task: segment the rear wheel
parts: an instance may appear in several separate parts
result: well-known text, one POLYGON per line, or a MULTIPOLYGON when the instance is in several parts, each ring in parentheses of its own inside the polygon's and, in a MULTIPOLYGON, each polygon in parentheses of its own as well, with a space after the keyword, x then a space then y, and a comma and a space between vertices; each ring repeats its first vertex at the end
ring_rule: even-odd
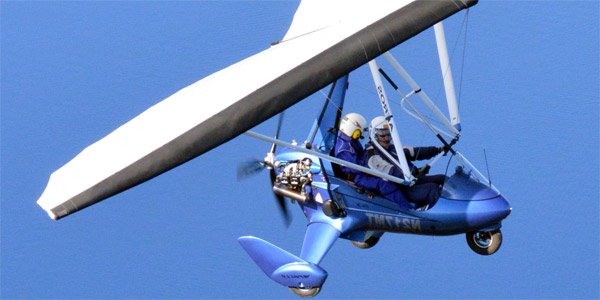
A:
POLYGON ((363 242, 359 242, 351 240, 351 243, 355 246, 362 249, 367 249, 372 247, 378 243, 379 239, 380 238, 371 236, 366 240, 363 242))
POLYGON ((295 294, 298 296, 305 298, 308 298, 316 296, 320 291, 321 289, 321 287, 317 287, 307 288, 309 289, 302 288, 290 287, 289 289, 295 294))
POLYGON ((502 241, 502 234, 500 229, 489 231, 476 231, 470 232, 466 234, 466 239, 469 246, 473 251, 481 255, 490 255, 496 252, 500 248, 502 241))

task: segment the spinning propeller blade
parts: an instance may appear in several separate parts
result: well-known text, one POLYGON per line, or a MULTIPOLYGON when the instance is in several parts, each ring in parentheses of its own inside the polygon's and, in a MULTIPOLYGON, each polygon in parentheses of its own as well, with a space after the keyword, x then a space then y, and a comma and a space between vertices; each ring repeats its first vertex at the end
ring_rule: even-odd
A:
MULTIPOLYGON (((284 197, 281 196, 274 193, 274 195, 279 205, 287 229, 291 222, 291 218, 288 212, 286 203, 284 197)), ((273 138, 278 139, 280 132, 282 124, 285 110, 279 114, 278 124, 276 130, 275 137, 273 138)), ((276 176, 275 172, 273 168, 271 168, 270 173, 271 185, 273 186, 275 182, 276 176)), ((271 157, 273 157, 276 149, 276 144, 273 142, 270 153, 271 157)))
POLYGON ((266 166, 266 165, 263 161, 256 159, 257 160, 253 160, 245 162, 239 164, 237 170, 237 177, 238 181, 249 177, 258 173, 263 170, 266 166))
MULTIPOLYGON (((281 128, 284 115, 284 111, 282 111, 279 115, 278 123, 275 136, 275 137, 273 138, 278 139, 280 131, 281 128)), ((274 154, 276 148, 276 144, 273 144, 271 148, 270 153, 274 154)))
MULTIPOLYGON (((272 165, 273 163, 272 159, 273 159, 277 144, 273 143, 271 148, 264 161, 258 160, 253 160, 242 163, 238 166, 237 173, 237 179, 240 180, 245 179, 262 171, 264 168, 269 167, 270 181, 272 186, 275 184, 276 174, 272 165)), ((287 205, 285 199, 281 196, 274 193, 276 199, 282 214, 286 228, 291 224, 291 217, 287 209, 287 205)), ((278 124, 274 138, 278 139, 281 128, 284 114, 282 111, 279 115, 278 124)))
MULTIPOLYGON (((286 228, 288 228, 291 222, 291 217, 288 212, 287 207, 287 205, 285 199, 280 195, 274 193, 274 195, 279 205, 280 210, 285 223, 286 228)), ((276 175, 274 169, 270 169, 270 174, 271 184, 273 185, 275 181, 276 175)))

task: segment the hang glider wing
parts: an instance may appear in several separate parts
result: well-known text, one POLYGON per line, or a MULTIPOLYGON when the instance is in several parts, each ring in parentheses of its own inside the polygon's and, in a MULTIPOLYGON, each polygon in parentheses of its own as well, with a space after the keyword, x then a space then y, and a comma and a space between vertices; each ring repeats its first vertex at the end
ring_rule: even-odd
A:
POLYGON ((458 0, 436 1, 425 0, 369 1, 310 1, 302 1, 289 30, 284 39, 270 48, 211 75, 178 92, 147 110, 99 141, 89 146, 68 163, 53 173, 38 203, 54 219, 58 219, 141 183, 192 159, 222 144, 289 107, 330 83, 452 14, 475 4, 478 0, 458 0), (235 82, 235 90, 229 86, 235 82))

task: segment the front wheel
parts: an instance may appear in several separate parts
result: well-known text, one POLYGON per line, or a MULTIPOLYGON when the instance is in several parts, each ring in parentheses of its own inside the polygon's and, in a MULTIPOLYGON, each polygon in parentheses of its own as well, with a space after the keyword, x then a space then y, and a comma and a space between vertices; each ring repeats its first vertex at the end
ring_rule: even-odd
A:
POLYGON ((496 252, 500 248, 502 241, 502 234, 500 229, 489 231, 474 231, 466 233, 466 239, 469 246, 473 251, 481 255, 490 255, 496 252))
POLYGON ((320 291, 321 289, 321 287, 314 287, 306 289, 302 288, 290 287, 289 289, 295 294, 298 296, 305 298, 308 298, 316 296, 320 291))

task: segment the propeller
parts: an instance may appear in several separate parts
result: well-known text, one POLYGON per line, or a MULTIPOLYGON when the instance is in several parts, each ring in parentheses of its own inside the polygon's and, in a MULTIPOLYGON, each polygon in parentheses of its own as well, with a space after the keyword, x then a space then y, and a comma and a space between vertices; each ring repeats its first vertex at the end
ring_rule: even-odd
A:
MULTIPOLYGON (((284 197, 280 195, 274 193, 274 195, 279 205, 280 210, 285 223, 286 228, 288 228, 291 222, 291 217, 287 209, 287 204, 285 201, 284 197)), ((272 186, 274 184, 276 175, 274 169, 270 169, 270 176, 272 186)))
MULTIPOLYGON (((278 139, 280 131, 282 124, 284 113, 284 111, 282 111, 279 115, 278 123, 275 136, 275 137, 273 138, 278 139)), ((276 144, 273 144, 269 153, 270 153, 273 155, 274 155, 276 147, 276 144)))
POLYGON ((262 171, 268 165, 265 162, 257 159, 247 161, 239 164, 237 170, 237 177, 238 181, 241 180, 248 178, 262 171))
MULTIPOLYGON (((271 186, 275 185, 276 175, 273 165, 274 154, 276 149, 276 144, 273 144, 270 150, 264 160, 260 160, 256 159, 242 163, 238 166, 237 175, 238 180, 242 180, 259 173, 266 168, 269 168, 271 186)), ((283 196, 274 194, 282 215, 287 229, 291 222, 291 217, 287 209, 287 205, 283 196)), ((282 111, 279 115, 278 123, 274 139, 277 139, 279 135, 282 124, 284 114, 282 111)))

